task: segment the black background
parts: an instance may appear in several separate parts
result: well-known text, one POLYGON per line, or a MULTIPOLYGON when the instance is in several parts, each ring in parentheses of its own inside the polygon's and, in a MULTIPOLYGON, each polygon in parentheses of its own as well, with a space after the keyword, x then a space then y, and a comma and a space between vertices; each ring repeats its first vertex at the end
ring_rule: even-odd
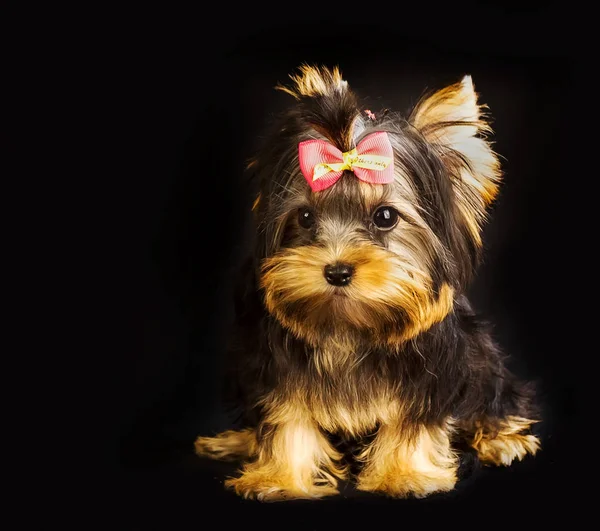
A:
POLYGON ((329 529, 335 527, 422 525, 438 517, 471 526, 521 523, 527 516, 552 518, 576 507, 575 468, 568 456, 576 437, 580 399, 576 392, 576 338, 571 285, 565 280, 576 250, 569 221, 577 218, 581 197, 572 184, 577 142, 572 108, 580 93, 579 61, 583 46, 576 37, 579 15, 562 7, 540 7, 532 3, 427 7, 332 8, 304 3, 261 12, 242 6, 233 21, 233 6, 218 7, 211 13, 141 13, 122 24, 124 39, 108 80, 118 94, 115 138, 123 159, 112 218, 118 221, 114 255, 119 280, 115 309, 128 334, 115 369, 125 386, 118 408, 118 491, 129 520, 116 522, 113 528, 138 529, 234 528, 245 525, 275 528, 329 529), (425 89, 441 88, 468 73, 493 117, 495 149, 503 157, 505 182, 484 234, 486 259, 470 292, 476 308, 495 323, 495 338, 513 358, 513 369, 523 377, 539 380, 545 405, 542 452, 506 469, 480 469, 461 482, 455 492, 422 500, 390 500, 344 487, 341 496, 317 502, 300 501, 272 504, 244 501, 223 489, 223 478, 235 471, 235 465, 204 461, 193 455, 193 440, 234 426, 219 401, 221 359, 231 320, 231 283, 246 246, 252 198, 241 179, 242 169, 273 113, 292 102, 290 97, 272 89, 302 62, 339 66, 351 86, 374 112, 385 107, 407 112, 425 89))

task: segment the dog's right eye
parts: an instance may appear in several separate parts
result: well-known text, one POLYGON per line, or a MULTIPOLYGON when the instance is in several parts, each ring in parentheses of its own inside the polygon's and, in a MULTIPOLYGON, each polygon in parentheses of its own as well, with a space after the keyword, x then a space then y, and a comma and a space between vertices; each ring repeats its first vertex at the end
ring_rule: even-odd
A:
POLYGON ((373 216, 373 221, 376 226, 381 230, 389 230, 395 227, 401 217, 397 210, 392 207, 388 206, 382 206, 376 210, 373 216))
POLYGON ((298 222, 300 226, 306 229, 311 229, 315 222, 314 216, 311 210, 307 208, 300 208, 298 212, 298 222))

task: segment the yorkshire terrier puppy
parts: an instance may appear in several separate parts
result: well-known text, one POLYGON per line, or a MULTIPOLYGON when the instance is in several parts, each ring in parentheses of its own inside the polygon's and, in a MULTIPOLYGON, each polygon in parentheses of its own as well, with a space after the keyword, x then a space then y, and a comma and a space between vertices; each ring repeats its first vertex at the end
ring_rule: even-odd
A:
POLYGON ((336 493, 338 479, 354 479, 358 489, 399 497, 419 497, 453 489, 457 481, 460 444, 469 446, 483 464, 506 465, 538 450, 539 441, 530 428, 539 418, 532 386, 515 378, 505 367, 505 359, 482 321, 475 314, 465 294, 481 256, 481 228, 501 181, 499 162, 488 140, 491 131, 470 77, 421 99, 407 119, 390 112, 378 114, 362 109, 338 69, 302 66, 289 86, 277 86, 296 100, 294 106, 282 116, 247 169, 260 189, 253 208, 257 241, 238 300, 237 330, 230 351, 234 355, 229 380, 236 383, 236 396, 243 409, 246 429, 196 439, 198 455, 245 461, 238 477, 228 479, 225 484, 244 497, 268 501, 298 498, 317 498, 336 493), (353 457, 360 469, 353 471, 334 440, 351 441, 358 449, 353 457))

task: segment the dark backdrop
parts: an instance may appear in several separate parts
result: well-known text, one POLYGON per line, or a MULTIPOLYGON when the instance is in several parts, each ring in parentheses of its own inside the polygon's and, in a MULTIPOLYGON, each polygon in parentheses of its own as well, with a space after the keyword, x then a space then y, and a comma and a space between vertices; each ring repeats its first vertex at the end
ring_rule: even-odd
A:
POLYGON ((234 528, 239 525, 326 530, 343 524, 396 525, 428 521, 438 516, 470 526, 496 522, 511 525, 531 514, 538 518, 571 508, 576 499, 567 452, 575 438, 579 402, 575 390, 573 329, 578 316, 563 309, 573 304, 565 270, 571 266, 573 249, 568 222, 578 217, 572 170, 575 144, 572 105, 578 96, 576 60, 580 54, 571 35, 576 15, 564 8, 543 8, 527 2, 484 7, 398 8, 324 10, 323 5, 288 6, 297 18, 242 7, 236 22, 227 18, 234 7, 218 8, 212 13, 163 17, 163 13, 142 14, 124 25, 126 37, 113 71, 120 113, 115 127, 125 159, 116 210, 120 245, 115 255, 120 280, 116 306, 126 328, 125 354, 115 367, 125 386, 118 413, 119 494, 131 518, 125 529, 234 528), (235 470, 235 465, 210 462, 193 456, 193 438, 231 428, 233 420, 219 403, 221 359, 232 316, 230 298, 235 269, 245 252, 252 198, 241 179, 243 167, 265 125, 292 98, 272 89, 302 62, 339 65, 346 79, 373 111, 386 107, 406 111, 426 89, 442 88, 469 73, 494 119, 495 149, 503 156, 504 186, 485 231, 485 261, 470 292, 476 308, 495 323, 495 338, 513 358, 513 369, 523 377, 539 380, 545 405, 542 452, 508 469, 474 470, 453 493, 422 500, 389 500, 344 489, 341 497, 322 501, 262 505, 241 500, 223 489, 223 478, 235 470), (449 518, 457 506, 465 510, 449 518))

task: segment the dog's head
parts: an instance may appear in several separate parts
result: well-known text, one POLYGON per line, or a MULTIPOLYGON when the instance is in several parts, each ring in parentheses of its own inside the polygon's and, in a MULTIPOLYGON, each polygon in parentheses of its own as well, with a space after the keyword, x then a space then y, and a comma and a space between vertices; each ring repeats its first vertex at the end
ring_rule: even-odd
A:
POLYGON ((452 310, 454 297, 467 286, 479 258, 481 231, 487 208, 496 195, 500 177, 498 160, 484 136, 491 131, 485 120, 470 77, 423 98, 407 119, 388 112, 380 117, 362 109, 338 70, 304 66, 292 77, 293 85, 277 87, 295 97, 295 105, 283 115, 250 167, 260 183, 260 194, 254 207, 257 223, 260 282, 267 310, 296 336, 315 346, 334 330, 352 330, 369 335, 376 344, 400 345, 441 320, 452 310), (343 153, 351 152, 364 139, 375 132, 385 132, 392 150, 393 179, 386 184, 373 184, 359 179, 353 171, 345 169, 335 184, 315 192, 299 163, 299 143, 310 140, 324 140, 343 153))

